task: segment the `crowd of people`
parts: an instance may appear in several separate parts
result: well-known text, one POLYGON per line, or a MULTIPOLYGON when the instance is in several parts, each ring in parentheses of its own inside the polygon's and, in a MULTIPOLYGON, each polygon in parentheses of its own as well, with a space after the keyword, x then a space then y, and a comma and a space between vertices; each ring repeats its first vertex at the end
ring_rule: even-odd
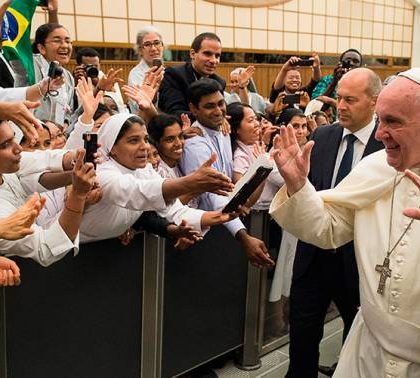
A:
MULTIPOLYGON (((416 376, 420 368, 418 301, 419 292, 413 271, 418 243, 417 223, 409 220, 420 218, 418 207, 420 154, 415 147, 420 138, 418 117, 420 74, 417 68, 392 78, 384 89, 376 73, 362 66, 362 55, 352 48, 342 53, 332 75, 322 76, 320 57, 315 53, 307 60, 293 55, 279 70, 267 100, 258 93, 254 66, 239 67, 230 73, 230 93, 226 92, 226 81, 217 74, 223 43, 215 33, 205 32, 192 39, 189 62, 165 69, 163 62, 164 41, 160 32, 152 26, 140 30, 135 43, 141 60, 130 72, 126 86, 120 76, 123 70, 114 68, 102 73, 99 54, 94 48, 80 48, 76 55, 77 66, 72 73, 65 68, 72 56, 71 34, 57 21, 57 1, 49 1, 50 22, 37 28, 33 45, 36 85, 26 86, 2 58, 11 77, 1 76, 0 98, 0 254, 30 258, 46 267, 73 251, 77 255, 79 244, 119 237, 126 246, 139 228, 173 239, 176 248, 183 250, 200 241, 212 225, 224 224, 241 245, 251 264, 258 268, 276 266, 269 300, 275 302, 290 297, 290 367, 287 377, 316 377, 324 320, 329 304, 334 301, 344 321, 345 357, 341 358, 335 376, 380 376, 374 373, 385 371, 391 376, 416 376), (283 228, 279 256, 275 262, 264 242, 250 235, 241 218, 247 216, 251 209, 267 210, 283 228), (243 205, 230 214, 222 212, 236 183, 263 157, 274 169, 243 205), (90 161, 84 148, 85 135, 96 135, 99 149, 90 161), (313 69, 309 84, 302 83, 300 67, 306 65, 313 69), (396 341, 401 326, 413 350, 407 350, 405 340, 396 341)), ((19 266, 8 257, 0 257, 0 285, 9 286, 20 284, 19 266)))

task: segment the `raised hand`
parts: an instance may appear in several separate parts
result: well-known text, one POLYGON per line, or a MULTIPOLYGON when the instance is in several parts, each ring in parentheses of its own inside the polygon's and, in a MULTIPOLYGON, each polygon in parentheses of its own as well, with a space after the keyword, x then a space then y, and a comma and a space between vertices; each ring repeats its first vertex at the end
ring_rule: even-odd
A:
POLYGON ((8 240, 17 240, 33 233, 31 227, 45 203, 45 198, 40 197, 38 193, 34 193, 28 201, 21 207, 6 218, 0 220, 0 238, 8 240))
POLYGON ((37 108, 41 104, 38 102, 24 101, 22 102, 0 102, 0 119, 5 120, 9 120, 15 123, 22 131, 24 135, 31 143, 31 145, 35 144, 38 139, 37 129, 41 131, 42 127, 30 110, 37 108))
POLYGON ((76 162, 73 169, 72 182, 72 188, 73 192, 86 197, 88 193, 93 187, 95 183, 96 176, 94 166, 92 163, 84 163, 83 161, 85 154, 85 149, 78 149, 76 155, 76 162))
POLYGON ((123 93, 130 99, 137 103, 141 110, 149 110, 152 106, 152 102, 154 94, 155 93, 151 87, 152 86, 147 86, 146 89, 142 86, 136 85, 132 86, 124 85, 122 88, 123 93))
POLYGON ((310 155, 314 142, 310 141, 301 149, 297 141, 293 127, 290 124, 286 127, 280 127, 280 134, 275 136, 273 143, 274 150, 272 151, 272 155, 280 173, 285 181, 289 195, 292 195, 303 187, 306 181, 307 176, 309 172, 310 162, 310 155))
POLYGON ((225 116, 223 120, 223 122, 221 128, 222 134, 226 136, 227 134, 228 136, 231 132, 231 127, 229 122, 230 116, 225 116))
POLYGON ((265 154, 266 152, 266 146, 264 142, 255 142, 253 146, 253 154, 256 159, 258 157, 265 154))
POLYGON ((108 91, 114 91, 114 84, 117 83, 121 84, 125 81, 123 79, 119 77, 123 70, 122 68, 118 69, 111 68, 99 81, 97 86, 97 90, 108 91))
POLYGON ((229 191, 230 192, 233 190, 234 186, 230 178, 226 176, 222 173, 215 170, 212 166, 216 160, 217 156, 215 152, 213 152, 209 160, 202 164, 200 168, 192 174, 193 178, 194 188, 194 193, 198 195, 205 192, 210 192, 221 195, 227 196, 229 191))
POLYGON ((104 101, 103 100, 103 91, 99 91, 95 97, 91 79, 86 80, 85 77, 81 77, 78 81, 77 88, 76 86, 76 91, 82 104, 83 108, 82 122, 87 123, 91 122, 100 102, 104 101))
MULTIPOLYGON (((408 217, 418 220, 420 220, 420 208, 416 207, 418 208, 408 208, 404 209, 403 214, 408 217)), ((407 177, 420 189, 420 176, 416 174, 412 171, 408 169, 404 171, 404 175, 407 177)))
POLYGON ((20 278, 20 271, 18 265, 14 261, 0 255, 0 286, 15 286, 19 285, 21 281, 20 278))
POLYGON ((240 72, 238 76, 238 80, 239 88, 246 88, 249 82, 255 71, 255 67, 251 65, 250 65, 240 72))
POLYGON ((182 130, 183 132, 191 127, 191 121, 187 113, 182 113, 180 117, 182 122, 182 130))

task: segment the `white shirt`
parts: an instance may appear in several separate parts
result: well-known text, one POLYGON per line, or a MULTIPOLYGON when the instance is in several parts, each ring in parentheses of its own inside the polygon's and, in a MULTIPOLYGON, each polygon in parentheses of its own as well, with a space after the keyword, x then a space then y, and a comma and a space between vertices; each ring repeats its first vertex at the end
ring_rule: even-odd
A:
POLYGON ((98 203, 87 208, 84 214, 81 229, 81 242, 87 242, 118 237, 134 224, 143 211, 154 210, 161 216, 176 224, 180 224, 182 220, 186 220, 195 230, 205 233, 201 226, 201 218, 204 212, 200 210, 192 209, 181 204, 178 199, 167 205, 163 197, 162 186, 164 179, 160 177, 150 164, 142 169, 130 170, 111 159, 97 167, 97 178, 103 192, 102 200, 98 203))
MULTIPOLYGON (((353 168, 359 163, 362 158, 365 149, 371 135, 375 126, 375 118, 373 118, 370 123, 363 128, 352 134, 357 138, 354 144, 353 158, 352 167, 353 168)), ((344 129, 341 142, 338 150, 337 157, 335 162, 335 166, 332 179, 331 187, 333 187, 335 183, 339 167, 345 152, 347 148, 347 140, 346 136, 352 133, 351 131, 345 128, 344 129)))
MULTIPOLYGON (((71 250, 75 247, 75 254, 78 250, 78 235, 73 243, 68 237, 57 220, 46 230, 36 224, 32 226, 34 233, 19 240, 13 241, 0 240, 0 249, 1 253, 9 256, 14 255, 26 258, 30 258, 36 261, 43 266, 47 266, 61 259, 71 250)), ((0 218, 3 218, 11 214, 25 203, 28 197, 34 190, 26 191, 21 184, 18 177, 27 174, 31 174, 41 169, 56 169, 62 165, 62 157, 58 154, 51 155, 45 151, 39 151, 36 153, 27 153, 22 156, 21 164, 22 168, 17 174, 6 174, 2 175, 4 181, 0 188, 0 218)))

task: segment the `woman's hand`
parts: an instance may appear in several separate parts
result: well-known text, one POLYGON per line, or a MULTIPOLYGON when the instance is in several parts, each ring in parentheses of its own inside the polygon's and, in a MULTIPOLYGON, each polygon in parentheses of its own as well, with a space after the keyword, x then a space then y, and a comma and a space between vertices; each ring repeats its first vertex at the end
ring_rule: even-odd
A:
POLYGON ((114 87, 115 83, 119 83, 120 84, 125 83, 123 79, 119 77, 123 70, 122 68, 118 69, 111 68, 101 79, 99 79, 97 87, 96 86, 97 91, 114 91, 114 87))
POLYGON ((86 124, 91 122, 100 102, 104 101, 103 100, 103 91, 99 91, 95 97, 92 83, 91 78, 86 79, 83 77, 78 80, 76 91, 78 95, 83 107, 82 122, 86 124))
POLYGON ((18 265, 14 261, 0 255, 0 286, 15 286, 19 285, 21 281, 20 278, 20 271, 18 265))
POLYGON ((17 240, 33 233, 31 227, 45 203, 45 198, 40 197, 38 193, 34 193, 28 201, 21 207, 6 218, 0 220, 0 238, 8 240, 17 240))

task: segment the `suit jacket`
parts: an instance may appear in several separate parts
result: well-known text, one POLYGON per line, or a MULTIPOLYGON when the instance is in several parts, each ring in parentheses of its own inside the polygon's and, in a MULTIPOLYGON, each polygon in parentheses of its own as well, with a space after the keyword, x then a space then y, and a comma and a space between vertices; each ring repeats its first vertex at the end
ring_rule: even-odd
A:
MULTIPOLYGON (((330 188, 339 147, 342 139, 343 129, 338 122, 328 126, 322 126, 316 129, 312 137, 315 142, 311 155, 310 170, 308 178, 317 191, 330 188)), ((293 270, 293 278, 297 279, 305 274, 317 253, 334 253, 334 250, 324 250, 313 245, 299 241, 297 247, 293 270)), ((358 273, 354 250, 353 242, 351 242, 337 249, 337 253, 342 253, 343 263, 345 271, 344 273, 348 287, 357 287, 358 283, 358 273)), ((364 151, 362 158, 372 153, 384 148, 383 144, 375 139, 374 136, 377 126, 375 126, 364 151)))
MULTIPOLYGON (((164 77, 159 90, 159 98, 158 105, 161 110, 166 113, 178 116, 184 113, 189 113, 189 106, 187 99, 188 88, 199 76, 193 69, 191 63, 186 63, 181 65, 170 67, 165 70, 164 77)), ((209 76, 209 78, 213 79, 219 82, 219 83, 224 91, 226 84, 222 78, 215 74, 209 76)))

